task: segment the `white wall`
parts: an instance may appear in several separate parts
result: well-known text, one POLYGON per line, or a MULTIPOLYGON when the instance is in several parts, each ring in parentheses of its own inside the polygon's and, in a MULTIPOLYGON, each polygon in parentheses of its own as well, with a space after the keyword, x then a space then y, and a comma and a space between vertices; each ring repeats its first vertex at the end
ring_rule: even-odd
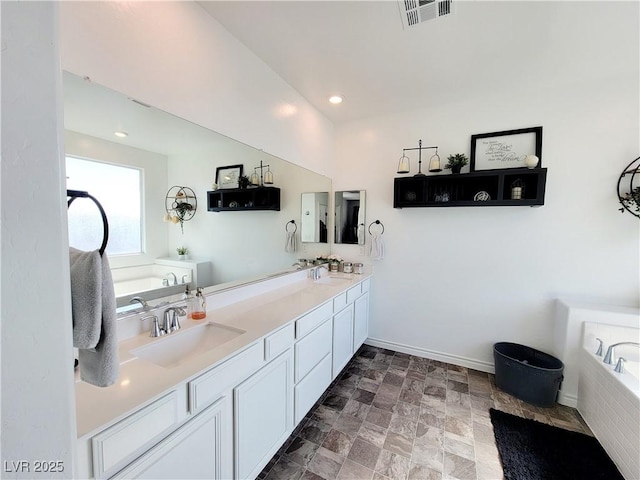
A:
POLYGON ((75 437, 75 414, 68 247, 65 225, 66 215, 62 153, 61 79, 58 60, 56 4, 48 2, 2 2, 2 131, 2 258, 1 304, 2 374, 2 444, 3 478, 15 477, 32 478, 44 475, 34 472, 35 460, 61 461, 62 473, 46 472, 48 478, 72 477, 75 437))
POLYGON ((80 76, 88 76, 98 83, 267 152, 321 173, 327 173, 333 147, 332 124, 206 12, 196 2, 62 2, 60 6, 62 67, 80 76))
MULTIPOLYGON (((615 12, 605 3, 565 3, 560 9, 555 2, 538 2, 540 8, 555 8, 546 32, 562 41, 562 31, 572 32, 566 41, 600 45, 589 51, 576 50, 572 58, 559 58, 554 48, 539 52, 530 82, 515 84, 496 93, 486 86, 482 95, 428 108, 354 122, 336 128, 336 165, 332 176, 334 189, 353 188, 355 178, 361 179, 357 186, 367 190, 367 224, 379 218, 385 225, 386 259, 375 262, 370 337, 434 357, 489 370, 492 366, 492 344, 497 341, 514 341, 549 351, 553 345, 554 299, 560 296, 587 298, 604 304, 639 305, 639 220, 617 211, 616 181, 623 168, 637 156, 640 143, 638 75, 638 3, 617 4, 615 12), (393 180, 402 148, 416 147, 419 139, 428 145, 439 145, 441 158, 460 151, 469 155, 471 134, 543 125, 543 166, 548 168, 546 204, 540 208, 514 207, 393 209, 393 180), (588 75, 605 63, 609 70, 588 75)), ((358 247, 336 246, 335 251, 350 259, 358 258, 358 247)), ((481 2, 485 8, 517 8, 518 2, 481 2)), ((517 55, 506 41, 504 56, 517 55)), ((412 157, 412 174, 417 172, 417 157, 412 157)))
POLYGON ((250 148, 240 148, 236 145, 224 145, 211 152, 200 154, 173 156, 169 157, 169 179, 179 185, 189 185, 194 191, 198 199, 198 210, 192 219, 184 224, 184 234, 178 225, 170 227, 170 243, 172 256, 177 246, 187 246, 192 256, 212 261, 214 284, 245 279, 289 269, 298 258, 314 258, 329 251, 329 244, 300 244, 301 206, 301 193, 308 191, 329 191, 330 179, 309 170, 283 161, 250 148), (274 177, 274 186, 281 188, 281 211, 268 211, 208 212, 206 191, 211 189, 217 165, 245 164, 245 176, 253 172, 252 167, 260 164, 260 160, 271 166, 274 177), (298 251, 293 254, 285 251, 286 225, 291 220, 295 220, 297 225, 298 251))

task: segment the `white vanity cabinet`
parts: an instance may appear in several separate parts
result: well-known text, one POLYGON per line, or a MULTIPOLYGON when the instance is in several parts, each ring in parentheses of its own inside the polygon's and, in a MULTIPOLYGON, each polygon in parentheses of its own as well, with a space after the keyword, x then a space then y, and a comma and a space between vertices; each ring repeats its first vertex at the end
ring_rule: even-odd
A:
POLYGON ((267 330, 215 365, 193 373, 148 399, 145 403, 79 438, 76 476, 84 478, 172 478, 243 479, 256 477, 352 357, 368 336, 369 300, 369 279, 367 278, 332 296, 325 296, 322 302, 297 318, 282 318, 277 328, 267 330))
POLYGON ((293 362, 291 350, 287 350, 234 389, 234 440, 235 460, 234 479, 246 479, 256 477, 290 434, 293 429, 293 362))
POLYGON ((183 479, 190 478, 218 480, 228 479, 232 476, 231 445, 232 436, 231 425, 231 403, 228 397, 223 397, 167 437, 116 475, 117 478, 138 479, 183 479))

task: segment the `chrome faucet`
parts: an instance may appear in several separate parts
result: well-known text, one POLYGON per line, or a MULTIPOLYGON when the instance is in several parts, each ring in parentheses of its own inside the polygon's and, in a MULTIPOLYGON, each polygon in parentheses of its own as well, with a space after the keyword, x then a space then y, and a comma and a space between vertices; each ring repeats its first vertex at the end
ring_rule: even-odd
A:
POLYGON ((620 357, 614 369, 615 372, 620 373, 624 373, 625 371, 624 364, 626 361, 626 359, 622 357, 620 357))
POLYGON ((612 345, 608 348, 605 356, 603 362, 609 365, 613 365, 615 362, 615 353, 614 348, 620 346, 627 345, 631 345, 640 346, 640 343, 634 342, 619 342, 621 343, 614 344, 612 345))
POLYGON ((321 278, 320 269, 324 268, 325 270, 326 268, 327 272, 329 271, 328 267, 326 265, 322 264, 311 270, 311 276, 313 280, 318 280, 321 278))
POLYGON ((178 306, 174 307, 170 307, 165 310, 163 316, 163 324, 161 328, 166 334, 169 334, 180 329, 181 327, 179 322, 178 317, 186 315, 185 306, 178 306))
POLYGON ((153 338, 158 337, 165 335, 165 331, 159 326, 158 321, 158 317, 154 315, 151 315, 143 317, 139 320, 144 321, 151 319, 152 323, 149 336, 153 338))
POLYGON ((178 285, 177 278, 175 274, 176 273, 170 272, 166 274, 167 277, 172 276, 173 276, 173 281, 172 285, 178 285))
POLYGON ((598 347, 596 352, 595 355, 598 356, 602 357, 603 353, 603 343, 602 339, 598 338, 596 338, 596 340, 598 343, 598 347))
POLYGON ((185 284, 187 283, 188 275, 186 274, 181 277, 181 284, 185 284))
POLYGON ((137 303, 135 302, 140 303, 144 311, 146 311, 149 309, 149 305, 148 304, 145 300, 138 296, 134 296, 136 297, 132 297, 129 301, 130 304, 137 303))

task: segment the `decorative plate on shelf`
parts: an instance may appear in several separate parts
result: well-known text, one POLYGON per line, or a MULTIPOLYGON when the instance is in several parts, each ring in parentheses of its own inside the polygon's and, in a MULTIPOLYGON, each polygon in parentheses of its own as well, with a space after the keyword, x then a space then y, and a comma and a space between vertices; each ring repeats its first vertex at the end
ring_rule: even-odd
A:
POLYGON ((412 191, 407 191, 405 194, 405 200, 410 201, 415 201, 417 197, 416 193, 412 191))
POLYGON ((477 192, 473 199, 475 201, 486 201, 491 200, 491 197, 489 193, 485 191, 480 191, 478 192, 477 192))
POLYGON ((238 207, 238 203, 236 201, 232 201, 229 203, 229 207, 232 208, 236 208, 238 207))

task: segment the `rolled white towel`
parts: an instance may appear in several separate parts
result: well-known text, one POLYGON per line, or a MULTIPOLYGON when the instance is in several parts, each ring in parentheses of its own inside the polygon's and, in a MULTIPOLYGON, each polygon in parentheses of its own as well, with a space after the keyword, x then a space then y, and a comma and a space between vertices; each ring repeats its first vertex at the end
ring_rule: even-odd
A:
POLYGON ((297 249, 295 230, 293 231, 287 231, 285 250, 287 252, 295 252, 297 249))
POLYGON ((384 241, 381 233, 376 233, 372 235, 369 251, 369 254, 372 260, 383 260, 385 251, 384 241))

